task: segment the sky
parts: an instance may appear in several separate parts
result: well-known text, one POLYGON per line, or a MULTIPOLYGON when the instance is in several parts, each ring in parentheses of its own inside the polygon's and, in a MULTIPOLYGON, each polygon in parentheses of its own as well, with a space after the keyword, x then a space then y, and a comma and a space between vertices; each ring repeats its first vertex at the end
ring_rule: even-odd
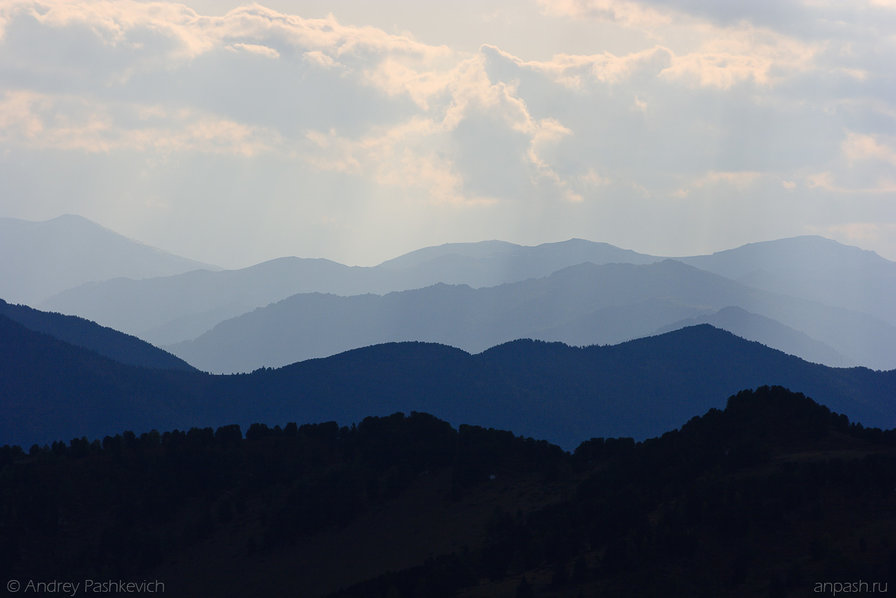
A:
POLYGON ((285 1, 101 2, 0 0, 0 216, 39 220, 76 213, 141 242, 222 267, 242 267, 279 256, 324 257, 349 264, 370 265, 425 245, 497 239, 530 245, 579 237, 667 257, 707 253, 751 242, 816 233, 896 258, 896 0, 755 0, 747 3, 712 0, 492 0, 433 2, 386 0, 285 1))

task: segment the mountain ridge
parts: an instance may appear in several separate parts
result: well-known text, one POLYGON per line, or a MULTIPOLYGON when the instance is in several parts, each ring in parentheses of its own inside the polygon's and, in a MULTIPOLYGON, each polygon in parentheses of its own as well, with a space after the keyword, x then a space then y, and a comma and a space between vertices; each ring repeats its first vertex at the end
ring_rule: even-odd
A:
MULTIPOLYGON (((501 241, 446 244, 417 250, 371 267, 351 267, 323 259, 279 258, 243 269, 209 273, 205 272, 145 280, 116 280, 67 290, 36 307, 53 311, 76 314, 126 332, 162 346, 196 339, 219 323, 302 292, 328 292, 341 295, 378 294, 421 288, 440 282, 478 288, 542 277, 577 263, 654 263, 664 259, 581 239, 525 247, 501 241)), ((896 310, 884 298, 896 295, 896 264, 877 255, 819 237, 805 236, 747 245, 706 256, 694 256, 679 259, 753 288, 868 314, 896 328, 896 310), (771 263, 779 269, 757 274, 768 258, 750 268, 750 276, 722 262, 748 254, 773 254, 779 247, 782 254, 771 263), (846 254, 853 257, 827 260, 838 267, 826 274, 811 248, 821 243, 827 253, 846 254)), ((833 347, 843 335, 831 330, 824 339, 806 329, 806 325, 820 326, 818 319, 792 310, 782 323, 833 347)), ((893 352, 879 345, 865 349, 863 339, 856 339, 852 347, 835 347, 846 361, 830 363, 865 363, 876 368, 890 365, 855 355, 857 349, 876 356, 893 352)), ((699 314, 682 312, 677 319, 686 319, 699 314)), ((764 316, 781 321, 782 316, 763 312, 764 316)))
POLYGON ((896 481, 896 430, 865 429, 801 394, 767 385, 716 400, 721 407, 698 413, 679 428, 638 442, 630 438, 592 438, 568 453, 547 442, 470 424, 456 426, 424 412, 370 416, 349 427, 334 422, 208 427, 145 433, 118 432, 94 443, 80 437, 29 450, 0 446, 0 529, 4 530, 0 571, 12 579, 105 579, 111 569, 124 579, 162 579, 167 596, 290 595, 300 586, 302 596, 340 598, 549 596, 692 596, 706 594, 744 597, 804 593, 820 579, 886 579, 896 571, 894 488, 896 481))
POLYGON ((896 371, 876 372, 862 368, 836 369, 809 363, 705 325, 607 347, 578 348, 532 341, 515 341, 476 355, 442 345, 416 342, 376 345, 280 368, 226 376, 167 370, 150 370, 122 364, 33 331, 4 317, 0 318, 0 396, 4 417, 0 424, 0 443, 27 445, 68 437, 98 438, 122 429, 142 431, 238 423, 289 421, 351 423, 367 416, 421 410, 456 423, 468 422, 550 440, 568 448, 592 436, 648 436, 680 425, 694 415, 718 405, 719 398, 744 389, 774 383, 800 389, 828 407, 869 425, 891 428, 896 421, 896 371))
POLYGON ((875 252, 844 244, 816 235, 801 236, 753 243, 707 255, 679 258, 684 262, 758 288, 783 294, 814 300, 834 306, 863 311, 896 325, 896 305, 886 298, 896 296, 896 262, 885 259, 875 252))
POLYGON ((142 278, 184 272, 191 270, 215 267, 200 262, 181 257, 133 240, 80 216, 64 215, 49 220, 37 222, 13 218, 0 218, 0 255, 6 256, 0 263, 0 295, 11 301, 34 305, 63 290, 91 281, 107 280, 120 276, 128 275, 142 278))
POLYGON ((664 260, 645 265, 585 263, 567 267, 543 278, 475 289, 467 285, 438 284, 420 289, 344 297, 320 293, 299 294, 220 323, 193 341, 170 345, 165 348, 198 368, 215 373, 247 372, 266 365, 275 367, 306 359, 330 355, 361 346, 394 341, 415 340, 443 343, 475 353, 513 338, 526 337, 562 341, 572 345, 614 344, 653 333, 657 329, 733 305, 777 321, 777 335, 766 336, 792 348, 815 348, 801 340, 794 328, 839 350, 840 355, 828 353, 836 366, 866 363, 882 370, 896 366, 886 355, 896 355, 896 328, 867 316, 759 290, 674 260, 664 260), (854 354, 870 346, 877 350, 854 354))
POLYGON ((710 314, 702 315, 675 322, 659 329, 654 332, 660 334, 674 330, 703 323, 727 330, 740 337, 779 349, 791 355, 797 355, 810 362, 823 364, 835 367, 848 367, 855 364, 826 344, 816 340, 799 331, 784 325, 772 319, 749 312, 739 307, 729 306, 710 314))
POLYGON ((47 335, 70 344, 84 348, 123 364, 145 367, 151 369, 168 369, 190 371, 197 371, 194 367, 179 358, 140 339, 94 323, 79 317, 39 311, 24 305, 13 305, 0 298, 0 314, 30 329, 47 335))
POLYGON ((626 256, 631 260, 647 263, 658 259, 602 243, 571 241, 533 246, 522 246, 499 241, 481 243, 495 244, 503 250, 504 254, 470 257, 481 244, 450 244, 417 250, 372 267, 348 266, 321 258, 284 257, 266 261, 247 268, 217 272, 194 272, 153 279, 107 281, 68 289, 44 301, 39 308, 76 314, 137 336, 159 346, 196 338, 183 336, 183 331, 193 331, 206 324, 194 324, 191 320, 211 321, 203 313, 213 312, 223 321, 301 292, 316 292, 352 295, 371 293, 381 294, 424 287, 439 283, 462 284, 478 287, 548 275, 559 268, 586 261, 587 256, 602 263, 626 256), (541 248, 549 248, 552 255, 528 263, 528 254, 538 253, 541 248), (462 249, 461 254, 449 253, 454 246, 462 249), (564 255, 564 249, 575 246, 571 255, 564 255), (403 260, 412 262, 408 267, 399 267, 403 260), (171 326, 172 321, 182 321, 182 326, 171 326))

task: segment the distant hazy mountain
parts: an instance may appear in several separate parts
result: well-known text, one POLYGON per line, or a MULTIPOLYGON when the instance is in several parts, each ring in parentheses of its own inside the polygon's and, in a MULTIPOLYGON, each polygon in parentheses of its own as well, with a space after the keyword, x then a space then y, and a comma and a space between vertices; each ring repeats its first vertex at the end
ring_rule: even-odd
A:
POLYGON ((52 295, 66 289, 92 281, 100 281, 123 276, 138 278, 165 276, 211 266, 173 255, 128 239, 79 216, 65 215, 42 223, 9 218, 0 218, 0 295, 8 300, 35 305, 52 295))
POLYGON ((748 340, 759 342, 765 345, 802 358, 808 361, 838 367, 847 367, 855 364, 827 345, 809 337, 801 332, 769 318, 748 312, 738 307, 726 307, 716 312, 686 319, 660 328, 655 332, 659 334, 699 324, 709 324, 717 328, 723 329, 748 340))
POLYGON ((150 368, 195 371, 193 367, 173 355, 137 338, 77 317, 39 311, 24 305, 12 305, 0 299, 0 314, 34 331, 43 333, 76 346, 91 350, 101 355, 120 363, 150 368))
POLYGON ((40 304, 42 308, 81 316, 138 336, 160 346, 195 338, 218 322, 298 293, 317 292, 344 295, 379 293, 419 288, 439 283, 487 286, 545 276, 559 269, 584 262, 600 263, 649 263, 659 259, 600 243, 573 239, 562 243, 553 243, 530 247, 496 241, 445 245, 422 249, 374 267, 350 267, 323 259, 281 258, 239 270, 212 272, 202 271, 144 280, 113 280, 67 290, 40 304))
MULTIPOLYGON (((832 355, 835 364, 858 363, 884 369, 896 367, 896 328, 866 315, 759 290, 672 260, 647 265, 613 264, 598 266, 588 263, 566 268, 547 277, 479 289, 441 284, 416 290, 379 295, 342 296, 303 293, 219 324, 195 340, 165 347, 202 370, 220 373, 244 372, 265 366, 274 367, 377 343, 412 340, 442 343, 474 353, 521 336, 578 345, 611 344, 645 336, 665 326, 733 306, 771 318, 826 343, 847 357, 832 355)), ((812 349, 807 356, 817 360, 820 355, 811 344, 787 341, 780 329, 778 335, 762 334, 762 338, 786 345, 775 348, 794 350, 812 349)), ((734 328, 745 329, 757 323, 743 320, 734 328)), ((769 327, 765 322, 756 331, 769 327)))
MULTIPOLYGON (((323 259, 282 258, 240 270, 214 272, 202 271, 138 280, 121 278, 68 289, 39 305, 44 309, 79 315, 163 346, 196 339, 218 323, 299 293, 365 294, 417 289, 439 283, 486 287, 547 276, 558 270, 583 263, 651 264, 661 259, 604 244, 576 239, 530 247, 497 241, 451 244, 421 249, 370 268, 350 267, 323 259)), ((896 353, 891 342, 896 326, 896 265, 872 253, 818 237, 800 237, 753 244, 707 256, 683 258, 686 263, 774 295, 753 295, 751 300, 713 301, 705 304, 696 299, 677 304, 666 297, 632 296, 584 314, 552 314, 548 323, 542 314, 522 328, 504 331, 500 337, 483 331, 479 340, 465 340, 459 345, 471 350, 524 334, 578 344, 614 342, 647 334, 682 319, 707 315, 727 306, 736 306, 778 322, 810 337, 810 342, 778 338, 773 345, 828 364, 860 364, 884 369, 896 366, 896 353), (812 345, 811 339, 827 346, 840 356, 812 345), (823 306, 841 309, 833 312, 823 306)), ((395 329, 417 332, 413 325, 396 323, 394 315, 381 322, 362 322, 357 335, 376 343, 396 338, 395 329)), ((264 357, 253 364, 286 363, 293 359, 326 354, 360 345, 342 342, 338 335, 316 341, 327 350, 294 353, 270 362, 267 349, 259 345, 264 357)), ((484 318, 476 314, 458 331, 445 332, 463 340, 463 328, 481 324, 484 318)), ((270 336, 270 345, 285 346, 282 338, 288 330, 270 336)), ((427 340, 449 342, 447 338, 426 336, 427 340)), ((221 370, 245 363, 231 361, 221 370)), ((727 327, 745 333, 744 325, 727 327)), ((493 309, 501 311, 514 301, 493 309)))
POLYGON ((846 245, 818 236, 804 236, 765 242, 748 244, 738 248, 703 256, 680 258, 684 262, 758 288, 871 314, 896 326, 896 263, 885 259, 873 252, 846 245))
POLYGON ((173 276, 136 280, 122 278, 80 286, 60 293, 42 304, 43 308, 81 316, 138 336, 156 344, 164 344, 172 339, 194 338, 218 322, 298 292, 315 290, 322 286, 344 293, 352 293, 363 287, 355 281, 365 277, 367 269, 350 267, 322 259, 281 258, 243 269, 218 271, 198 270, 173 276))
MULTIPOLYGON (((522 246, 500 241, 490 241, 475 243, 454 243, 420 249, 387 261, 379 265, 377 269, 403 273, 403 277, 412 282, 408 288, 418 288, 440 282, 448 284, 466 284, 473 287, 493 286, 505 283, 543 277, 563 268, 587 262, 599 265, 615 263, 648 264, 663 259, 605 244, 575 238, 564 242, 543 244, 535 246, 522 246)), ((393 287, 383 290, 391 291, 403 289, 393 287)))
POLYGON ((807 362, 705 325, 609 347, 574 348, 558 343, 514 341, 475 355, 438 344, 394 343, 359 349, 325 359, 310 360, 279 369, 238 376, 213 376, 199 373, 152 370, 123 365, 0 318, 0 443, 32 444, 61 438, 100 437, 129 429, 137 432, 230 424, 337 421, 346 424, 369 416, 422 410, 448 420, 509 429, 517 433, 550 440, 569 448, 590 437, 651 436, 679 425, 710 408, 724 406, 724 398, 741 389, 776 383, 802 391, 826 406, 866 425, 890 428, 896 424, 896 371, 876 372, 862 368, 835 369, 807 362))

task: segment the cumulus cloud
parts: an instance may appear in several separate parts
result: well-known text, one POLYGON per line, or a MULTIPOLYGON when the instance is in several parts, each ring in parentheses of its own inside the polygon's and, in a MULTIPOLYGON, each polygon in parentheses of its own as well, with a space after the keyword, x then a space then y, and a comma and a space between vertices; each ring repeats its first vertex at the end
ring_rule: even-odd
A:
MULTIPOLYGON (((258 204, 255 227, 280 226, 286 239, 291 219, 318 223, 374 243, 375 236, 355 214, 393 214, 411 229, 430 222, 443 242, 463 238, 467 231, 531 242, 578 235, 649 250, 637 242, 666 237, 656 232, 664 223, 711 219, 720 239, 747 238, 779 204, 804 207, 777 218, 795 235, 812 226, 829 226, 811 206, 847 196, 875 202, 896 191, 896 113, 889 70, 896 59, 896 42, 891 34, 896 12, 885 2, 727 3, 704 0, 541 0, 519 7, 519 20, 504 25, 506 31, 521 23, 516 50, 485 37, 474 45, 452 44, 449 31, 434 44, 409 32, 376 28, 348 15, 289 14, 253 3, 214 17, 175 2, 18 0, 0 3, 0 171, 12 174, 29 201, 8 199, 5 215, 50 217, 58 203, 44 183, 24 178, 44 163, 63 164, 62 156, 77 157, 99 179, 113 161, 121 172, 140 173, 142 185, 120 192, 128 177, 109 187, 135 211, 159 204, 176 219, 197 208, 202 180, 215 180, 214 200, 236 205, 249 193, 258 204), (542 31, 550 52, 528 52, 524 37, 542 31), (655 225, 634 226, 639 214, 656 214, 655 225), (21 155, 31 166, 16 171, 12 157, 21 155), (178 199, 180 187, 191 189, 191 200, 178 199), (178 173, 151 165, 178 163, 178 173), (427 210, 438 210, 438 222, 427 220, 427 210), (724 209, 712 198, 729 197, 724 209), (624 229, 632 238, 610 238, 624 229)), ((477 18, 493 18, 508 6, 486 2, 477 18)), ((99 182, 83 189, 84 196, 104 192, 99 182)), ((869 222, 869 217, 843 214, 844 222, 869 222)), ((306 238, 325 238, 308 226, 303 230, 306 238)), ((69 212, 79 212, 75 193, 69 212)))
POLYGON ((265 151, 271 151, 279 140, 276 132, 262 130, 243 124, 183 109, 171 113, 161 106, 102 105, 76 97, 51 95, 20 91, 5 93, 0 99, 0 140, 5 144, 22 146, 29 149, 66 150, 100 153, 116 151, 198 152, 216 154, 232 154, 250 157, 265 151))
POLYGON ((330 56, 319 50, 310 50, 303 53, 303 59, 310 63, 323 68, 331 68, 337 65, 336 61, 330 56))
MULTIPOLYGON (((279 53, 276 49, 266 46, 258 44, 236 43, 230 46, 235 49, 274 59, 281 57, 279 53)), ((323 56, 320 52, 315 53, 323 56)))
POLYGON ((850 132, 842 144, 842 151, 847 160, 851 163, 868 160, 875 160, 889 165, 896 166, 896 138, 885 142, 880 135, 867 135, 850 132))

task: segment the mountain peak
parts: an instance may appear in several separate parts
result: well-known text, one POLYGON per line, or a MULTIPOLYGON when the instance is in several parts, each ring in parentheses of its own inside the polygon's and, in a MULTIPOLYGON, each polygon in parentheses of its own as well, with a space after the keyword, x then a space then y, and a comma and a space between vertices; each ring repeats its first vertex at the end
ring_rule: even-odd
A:
POLYGON ((140 278, 175 274, 211 266, 172 254, 130 239, 81 216, 65 214, 50 220, 39 222, 10 218, 0 218, 0 256, 15 256, 0 262, 0 295, 10 300, 31 304, 38 304, 58 292, 90 282, 107 280, 119 277, 140 278))

